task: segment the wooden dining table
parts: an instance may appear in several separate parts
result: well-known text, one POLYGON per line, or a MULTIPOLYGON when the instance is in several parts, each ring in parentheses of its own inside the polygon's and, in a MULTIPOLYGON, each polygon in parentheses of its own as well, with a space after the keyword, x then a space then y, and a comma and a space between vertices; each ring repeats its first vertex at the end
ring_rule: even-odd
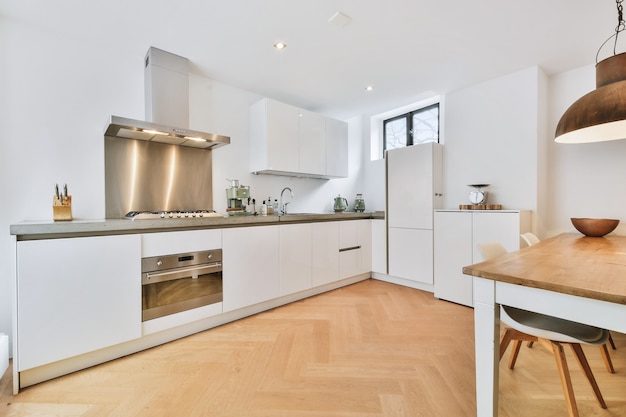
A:
POLYGON ((477 417, 490 417, 498 415, 500 310, 499 305, 507 305, 616 331, 626 333, 626 236, 586 237, 580 234, 565 233, 542 241, 529 247, 480 263, 464 267, 463 273, 472 276, 475 327, 476 391, 477 417))

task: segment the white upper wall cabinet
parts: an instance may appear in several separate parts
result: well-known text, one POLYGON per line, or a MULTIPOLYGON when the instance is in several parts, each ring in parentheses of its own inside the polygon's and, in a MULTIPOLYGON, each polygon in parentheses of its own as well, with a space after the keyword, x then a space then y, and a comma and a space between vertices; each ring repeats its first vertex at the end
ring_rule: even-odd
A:
POLYGON ((342 121, 326 118, 325 122, 326 134, 326 172, 329 177, 344 178, 348 177, 348 124, 342 121))
POLYGON ((253 173, 329 179, 348 177, 348 126, 346 122, 330 119, 318 114, 270 99, 264 99, 250 106, 250 168, 253 173))
POLYGON ((306 174, 317 175, 321 173, 326 173, 326 143, 325 118, 321 115, 309 111, 301 110, 298 113, 298 129, 299 167, 298 171, 306 174))

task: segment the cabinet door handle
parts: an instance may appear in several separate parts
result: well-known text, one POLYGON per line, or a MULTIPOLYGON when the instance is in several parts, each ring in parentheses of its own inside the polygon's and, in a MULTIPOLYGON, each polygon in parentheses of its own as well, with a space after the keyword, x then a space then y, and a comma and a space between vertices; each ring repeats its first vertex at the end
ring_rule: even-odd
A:
POLYGON ((356 250, 361 248, 361 245, 357 246, 343 248, 341 248, 340 247, 339 252, 343 252, 347 251, 356 250))
POLYGON ((210 273, 221 272, 222 270, 222 263, 218 262, 202 266, 195 266, 187 268, 181 268, 171 271, 152 273, 146 273, 142 274, 142 285, 150 284, 160 282, 173 280, 183 278, 188 278, 196 275, 196 276, 210 273))

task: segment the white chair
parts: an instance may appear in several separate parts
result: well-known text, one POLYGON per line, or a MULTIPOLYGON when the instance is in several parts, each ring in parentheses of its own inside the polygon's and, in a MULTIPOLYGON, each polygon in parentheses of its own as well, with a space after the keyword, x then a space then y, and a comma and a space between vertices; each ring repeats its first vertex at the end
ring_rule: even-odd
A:
POLYGON ((526 242, 528 246, 531 246, 540 242, 540 239, 534 234, 530 232, 525 233, 520 235, 522 239, 526 242))
MULTIPOLYGON (((537 342, 553 352, 556 360, 568 410, 570 417, 579 417, 570 375, 564 351, 562 344, 569 344, 591 386, 599 405, 603 408, 607 407, 580 344, 604 345, 603 355, 605 362, 610 360, 605 344, 608 339, 608 334, 607 330, 537 313, 501 305, 500 312, 500 320, 505 326, 505 330, 501 338, 499 356, 501 360, 511 341, 514 341, 514 347, 509 360, 509 369, 514 368, 522 341, 537 342)), ((489 260, 507 253, 507 251, 499 242, 477 244, 484 259, 489 260)))

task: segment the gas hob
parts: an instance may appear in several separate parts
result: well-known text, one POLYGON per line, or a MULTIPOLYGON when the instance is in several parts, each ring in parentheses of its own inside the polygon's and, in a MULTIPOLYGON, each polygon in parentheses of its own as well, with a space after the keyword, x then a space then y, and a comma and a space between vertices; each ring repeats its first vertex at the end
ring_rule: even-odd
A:
POLYGON ((131 211, 125 215, 125 218, 131 220, 164 219, 177 219, 212 218, 224 217, 223 215, 213 210, 174 210, 170 211, 162 210, 158 210, 154 211, 131 211))

